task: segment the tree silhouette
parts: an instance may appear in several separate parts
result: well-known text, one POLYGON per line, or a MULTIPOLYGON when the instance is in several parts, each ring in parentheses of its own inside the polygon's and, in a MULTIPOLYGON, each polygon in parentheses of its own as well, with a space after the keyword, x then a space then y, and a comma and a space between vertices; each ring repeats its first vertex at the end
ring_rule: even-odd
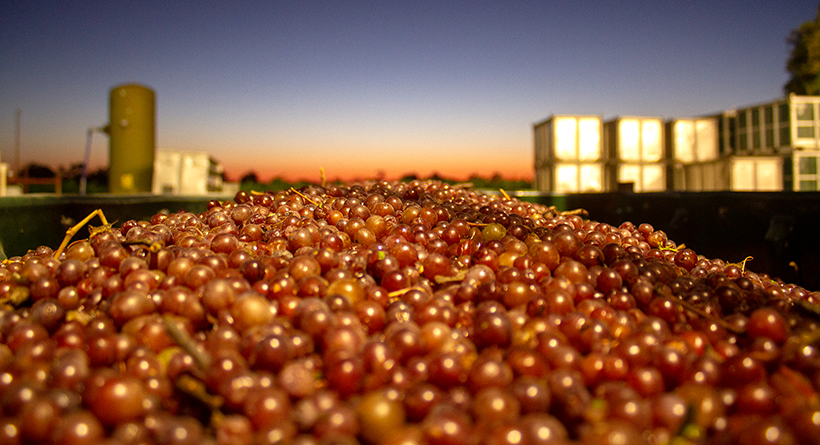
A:
POLYGON ((793 93, 801 95, 820 95, 820 5, 816 16, 812 21, 805 22, 796 29, 792 30, 786 41, 792 46, 791 53, 786 65, 786 69, 792 76, 784 86, 785 94, 793 93))
POLYGON ((20 171, 20 176, 24 176, 32 178, 51 178, 55 177, 55 172, 48 166, 36 163, 31 163, 26 166, 20 171))
POLYGON ((250 171, 242 176, 240 180, 240 183, 260 183, 258 176, 255 171, 250 171))

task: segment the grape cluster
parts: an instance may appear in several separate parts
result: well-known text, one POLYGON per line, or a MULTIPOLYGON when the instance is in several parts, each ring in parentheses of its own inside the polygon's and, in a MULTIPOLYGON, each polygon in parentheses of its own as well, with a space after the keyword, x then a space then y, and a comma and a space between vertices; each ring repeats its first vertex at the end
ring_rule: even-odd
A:
POLYGON ((432 181, 376 182, 237 194, 231 202, 211 201, 203 214, 183 211, 96 229, 58 255, 46 246, 3 262, 0 273, 0 444, 373 444, 470 445, 607 444, 820 444, 820 295, 721 260, 704 258, 647 224, 612 226, 540 205, 432 181))

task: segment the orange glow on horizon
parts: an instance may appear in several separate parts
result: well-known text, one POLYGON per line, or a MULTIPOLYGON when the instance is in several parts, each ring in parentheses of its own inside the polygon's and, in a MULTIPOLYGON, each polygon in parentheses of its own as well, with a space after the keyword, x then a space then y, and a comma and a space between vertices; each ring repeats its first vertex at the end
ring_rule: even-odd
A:
POLYGON ((392 181, 409 176, 415 176, 419 178, 429 178, 435 176, 450 180, 465 181, 473 177, 489 178, 498 175, 507 180, 522 180, 531 181, 533 176, 532 167, 516 170, 480 171, 449 171, 433 169, 420 169, 394 170, 378 169, 374 170, 366 166, 360 169, 332 169, 318 166, 314 168, 292 169, 285 173, 268 169, 264 170, 232 169, 226 168, 226 178, 230 181, 237 181, 247 174, 253 171, 262 183, 266 183, 276 179, 281 179, 288 182, 294 182, 301 181, 319 183, 321 179, 321 169, 324 169, 326 181, 338 181, 347 182, 376 179, 392 181))
MULTIPOLYGON (((341 159, 328 157, 320 161, 316 159, 309 159, 302 163, 288 159, 252 161, 242 157, 231 159, 215 159, 223 166, 227 180, 237 181, 250 172, 254 172, 263 184, 276 179, 292 182, 302 181, 319 183, 321 179, 320 169, 324 170, 326 180, 347 182, 377 179, 396 180, 409 176, 428 178, 435 176, 454 181, 466 181, 473 177, 490 178, 497 175, 506 180, 519 180, 532 181, 535 169, 529 159, 520 160, 517 156, 512 156, 489 159, 480 159, 476 158, 461 160, 455 157, 447 157, 440 159, 418 159, 405 162, 392 159, 382 159, 372 162, 359 162, 355 159, 346 161, 341 159)), ((49 162, 44 162, 40 159, 21 159, 21 165, 34 164, 46 165, 53 170, 64 169, 77 164, 77 160, 69 158, 65 153, 56 154, 49 162)), ((91 158, 88 168, 89 174, 107 168, 107 156, 98 155, 91 158)))
POLYGON ((517 156, 491 156, 487 158, 480 156, 465 158, 455 156, 438 158, 420 157, 410 160, 403 160, 392 157, 366 161, 354 158, 348 159, 327 156, 323 157, 305 158, 302 162, 281 158, 276 161, 261 159, 255 163, 242 159, 222 160, 228 180, 236 181, 253 171, 263 184, 277 178, 291 182, 298 181, 317 182, 321 181, 320 170, 324 170, 326 180, 350 181, 374 179, 397 180, 411 175, 421 178, 436 176, 457 181, 465 181, 472 177, 490 178, 497 175, 508 180, 532 180, 534 168, 528 157, 522 160, 517 156))

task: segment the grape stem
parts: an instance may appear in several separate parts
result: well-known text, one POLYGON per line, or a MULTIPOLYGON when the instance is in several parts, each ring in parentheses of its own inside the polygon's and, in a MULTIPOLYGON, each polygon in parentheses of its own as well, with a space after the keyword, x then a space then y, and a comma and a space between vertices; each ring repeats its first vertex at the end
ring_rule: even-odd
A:
POLYGON ((755 259, 751 256, 746 256, 741 262, 737 263, 729 263, 729 265, 733 265, 738 267, 739 268, 740 268, 741 273, 745 273, 745 268, 746 262, 755 259))
POLYGON ((148 239, 137 239, 129 241, 127 240, 122 243, 125 245, 143 246, 149 251, 155 253, 164 247, 164 243, 159 242, 148 239))
POLYGON ((224 398, 220 396, 211 394, 207 390, 205 383, 187 374, 182 374, 177 379, 174 386, 179 390, 190 396, 206 406, 210 412, 209 425, 214 426, 219 425, 224 418, 221 408, 224 402, 224 398))
POLYGON ((204 371, 210 367, 211 363, 211 357, 207 353, 200 350, 197 346, 196 342, 169 316, 163 316, 163 322, 168 334, 177 344, 181 348, 193 358, 199 368, 204 371))
POLYGON ((551 218, 557 216, 562 216, 581 215, 586 216, 588 215, 588 211, 582 208, 574 209, 573 210, 559 211, 556 206, 549 206, 543 214, 543 217, 547 218, 551 218))
POLYGON ((321 208, 321 204, 317 203, 292 187, 289 190, 289 191, 296 194, 304 199, 318 208, 321 208))
MULTIPOLYGON (((209 409, 211 414, 210 421, 210 425, 218 425, 224 416, 220 410, 224 402, 224 398, 220 396, 209 393, 206 385, 203 381, 188 374, 182 374, 177 379, 175 383, 176 388, 192 397, 202 403, 209 409)), ((162 317, 166 330, 169 335, 185 353, 189 354, 202 372, 206 372, 211 365, 212 361, 211 356, 198 348, 196 343, 178 323, 175 323, 172 316, 166 315, 162 317)))
POLYGON ((463 281, 467 273, 467 270, 460 270, 453 276, 448 276, 436 275, 433 280, 438 284, 442 284, 452 282, 458 282, 463 281))
POLYGON ((203 382, 187 374, 182 374, 177 378, 176 387, 187 394, 195 398, 206 405, 212 410, 217 410, 222 406, 223 400, 220 396, 213 395, 208 392, 203 382))
POLYGON ((93 217, 98 216, 104 226, 96 229, 94 233, 98 233, 102 231, 109 230, 111 227, 101 209, 96 209, 78 223, 67 230, 64 238, 57 250, 54 253, 53 258, 59 258, 74 235, 85 225, 93 219, 93 217))

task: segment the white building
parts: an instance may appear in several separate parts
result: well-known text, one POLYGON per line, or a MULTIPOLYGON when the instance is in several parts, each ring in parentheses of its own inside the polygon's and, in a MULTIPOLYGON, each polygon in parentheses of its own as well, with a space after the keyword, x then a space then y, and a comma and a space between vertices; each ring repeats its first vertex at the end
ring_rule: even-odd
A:
POLYGON ((695 191, 820 191, 820 96, 790 96, 769 102, 700 117, 673 118, 666 121, 657 117, 621 117, 602 123, 600 115, 555 115, 534 125, 535 143, 535 190, 543 192, 566 193, 607 192, 626 187, 636 192, 658 192, 666 190, 695 191))

